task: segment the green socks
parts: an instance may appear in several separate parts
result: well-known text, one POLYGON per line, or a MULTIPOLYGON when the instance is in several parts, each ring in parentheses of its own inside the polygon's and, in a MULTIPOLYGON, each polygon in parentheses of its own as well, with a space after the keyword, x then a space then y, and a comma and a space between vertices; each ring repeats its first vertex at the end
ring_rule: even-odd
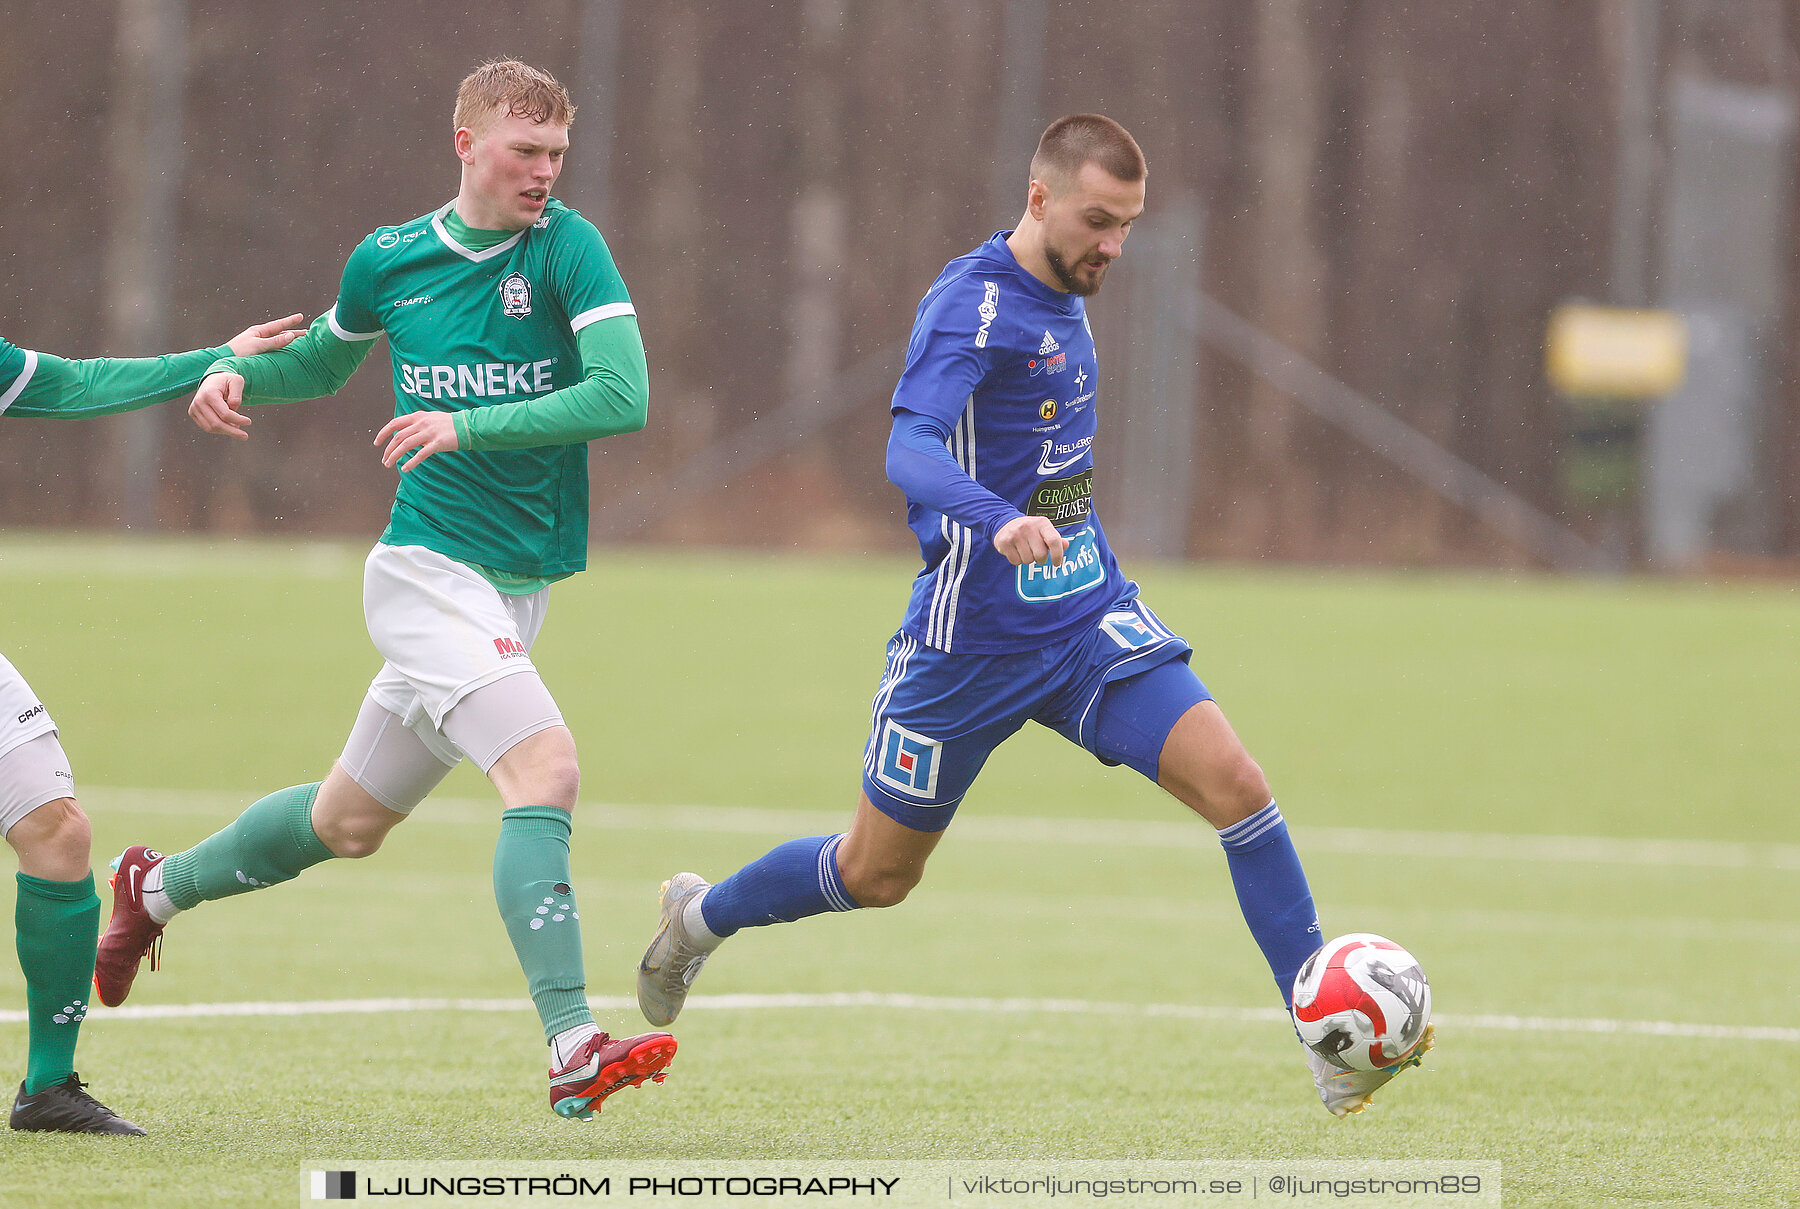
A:
POLYGON ((572 828, 570 812, 547 806, 528 806, 504 810, 494 859, 494 889, 499 910, 528 983, 528 988, 541 1019, 547 1040, 573 1026, 594 1021, 585 994, 585 972, 576 902, 570 885, 569 845, 572 828))
MULTIPOLYGON (((548 1038, 593 1019, 585 994, 585 973, 577 907, 569 881, 570 812, 547 806, 525 806, 504 811, 494 861, 495 898, 548 1038)), ((310 811, 320 785, 316 783, 281 790, 254 803, 234 822, 187 851, 168 855, 162 863, 163 891, 178 909, 284 882, 333 855, 312 829, 310 811)), ((81 991, 92 968, 94 937, 90 935, 81 991)), ((91 879, 86 893, 93 904, 89 932, 97 929, 98 900, 92 897, 91 879)))
POLYGON ((34 1095, 74 1074, 73 1061, 80 1025, 86 1014, 98 937, 101 906, 91 873, 77 882, 58 882, 19 873, 15 915, 17 954, 26 985, 29 1043, 25 1094, 34 1095))
POLYGON ((190 849, 167 856, 162 864, 163 889, 174 906, 185 911, 201 902, 227 897, 291 880, 302 871, 333 856, 314 831, 309 813, 320 786, 318 782, 279 790, 255 802, 231 824, 190 849))

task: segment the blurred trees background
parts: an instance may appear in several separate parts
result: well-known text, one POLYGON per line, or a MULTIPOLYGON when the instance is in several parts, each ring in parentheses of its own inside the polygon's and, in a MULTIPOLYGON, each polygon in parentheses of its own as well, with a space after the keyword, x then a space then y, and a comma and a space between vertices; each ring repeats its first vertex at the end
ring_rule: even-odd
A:
MULTIPOLYGON (((949 2, 527 0, 501 5, 182 2, 186 55, 167 295, 155 308, 169 348, 216 344, 254 319, 330 307, 345 254, 366 232, 442 205, 457 189, 449 117, 456 82, 480 59, 514 55, 557 73, 581 106, 560 194, 602 227, 636 300, 653 367, 650 429, 595 445, 595 539, 904 550, 900 495, 881 476, 887 399, 918 298, 945 262, 1018 218, 1036 132, 1060 113, 1098 109, 1132 129, 1152 165, 1144 230, 1196 257, 1199 289, 1559 523, 1591 536, 1603 520, 1563 491, 1564 417, 1543 373, 1545 321, 1560 301, 1612 299, 1623 35, 1635 0, 1205 0, 949 2)), ((115 262, 131 147, 116 134, 151 104, 122 69, 121 14, 160 0, 0 1, 0 267, 0 332, 20 345, 76 356, 127 353, 115 262)), ((171 404, 150 423, 6 421, 0 446, 0 517, 11 526, 115 525, 131 512, 121 484, 134 447, 159 466, 143 520, 167 530, 378 533, 393 486, 367 443, 393 405, 382 351, 336 399, 260 410, 248 445, 201 436, 171 404)), ((1206 341, 1195 340, 1182 438, 1191 477, 1173 527, 1186 555, 1352 562, 1532 565, 1545 557, 1396 467, 1206 341)), ((1667 0, 1651 72, 1786 89, 1799 74, 1800 0, 1667 0)), ((1778 333, 1762 483, 1776 519, 1759 556, 1800 555, 1800 408, 1791 307, 1778 333)), ((1134 243, 1090 309, 1102 346, 1102 405, 1114 398, 1157 297, 1130 288, 1134 243)), ((1793 240, 1772 252, 1793 297, 1793 240)), ((1138 418, 1109 411, 1102 443, 1138 418)))

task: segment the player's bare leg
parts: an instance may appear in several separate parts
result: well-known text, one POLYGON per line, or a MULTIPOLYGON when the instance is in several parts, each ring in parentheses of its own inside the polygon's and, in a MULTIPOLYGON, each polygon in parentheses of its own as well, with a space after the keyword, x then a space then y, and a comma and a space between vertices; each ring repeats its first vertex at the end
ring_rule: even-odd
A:
POLYGON ((524 738, 507 750, 487 772, 507 808, 535 805, 550 806, 567 812, 573 809, 579 795, 580 777, 577 749, 572 734, 566 726, 554 726, 524 738))
POLYGON ((865 794, 860 795, 852 827, 838 847, 835 859, 846 890, 861 907, 886 907, 899 904, 922 879, 927 860, 941 839, 944 832, 924 832, 903 826, 877 809, 865 794))
POLYGON ((311 810, 311 820, 314 832, 336 858, 360 859, 376 852, 393 829, 409 817, 386 806, 350 777, 340 763, 334 762, 332 770, 321 784, 311 810))
POLYGON ((1250 756, 1216 702, 1202 701, 1189 708, 1177 721, 1165 741, 1158 763, 1158 784, 1220 831, 1249 817, 1269 804, 1273 795, 1261 768, 1250 756))
POLYGON ((16 853, 20 872, 29 876, 53 881, 72 882, 86 876, 91 870, 91 824, 73 797, 64 797, 34 808, 6 833, 6 840, 16 853))

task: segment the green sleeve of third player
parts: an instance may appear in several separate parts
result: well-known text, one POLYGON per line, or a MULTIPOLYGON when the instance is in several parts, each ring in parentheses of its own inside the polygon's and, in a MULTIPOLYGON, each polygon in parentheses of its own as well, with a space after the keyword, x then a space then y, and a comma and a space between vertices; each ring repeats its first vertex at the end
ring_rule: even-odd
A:
POLYGON ((459 448, 472 451, 501 450, 573 444, 643 429, 647 418, 648 392, 647 360, 636 316, 620 315, 590 324, 576 335, 584 372, 583 381, 540 398, 453 412, 459 448))
POLYGON ((332 395, 342 388, 372 349, 374 340, 344 341, 330 329, 328 317, 323 315, 314 320, 305 334, 283 349, 247 357, 226 356, 213 363, 206 372, 236 372, 245 379, 244 404, 262 405, 318 398, 332 395))
POLYGON ((30 381, 5 413, 10 416, 77 419, 131 411, 173 399, 196 389, 208 367, 230 348, 222 347, 148 358, 101 358, 74 360, 40 353, 30 381))

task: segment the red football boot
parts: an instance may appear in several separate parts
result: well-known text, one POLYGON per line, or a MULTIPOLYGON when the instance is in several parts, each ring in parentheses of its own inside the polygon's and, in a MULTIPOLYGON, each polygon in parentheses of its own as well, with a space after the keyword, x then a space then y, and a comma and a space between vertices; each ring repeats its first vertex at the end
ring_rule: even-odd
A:
POLYGON ((129 994, 143 958, 148 955, 152 971, 159 967, 161 939, 164 925, 155 921, 144 909, 142 883, 145 874, 163 860, 162 854, 143 846, 131 846, 111 863, 114 904, 109 923, 99 942, 93 979, 101 1003, 109 1007, 121 1005, 129 994))
POLYGON ((608 1095, 622 1088, 639 1085, 647 1080, 659 1083, 665 1079, 665 1069, 671 1062, 678 1046, 675 1037, 665 1033, 648 1033, 614 1041, 603 1031, 588 1039, 561 1068, 549 1069, 551 1107, 559 1116, 584 1120, 591 1118, 608 1095))

